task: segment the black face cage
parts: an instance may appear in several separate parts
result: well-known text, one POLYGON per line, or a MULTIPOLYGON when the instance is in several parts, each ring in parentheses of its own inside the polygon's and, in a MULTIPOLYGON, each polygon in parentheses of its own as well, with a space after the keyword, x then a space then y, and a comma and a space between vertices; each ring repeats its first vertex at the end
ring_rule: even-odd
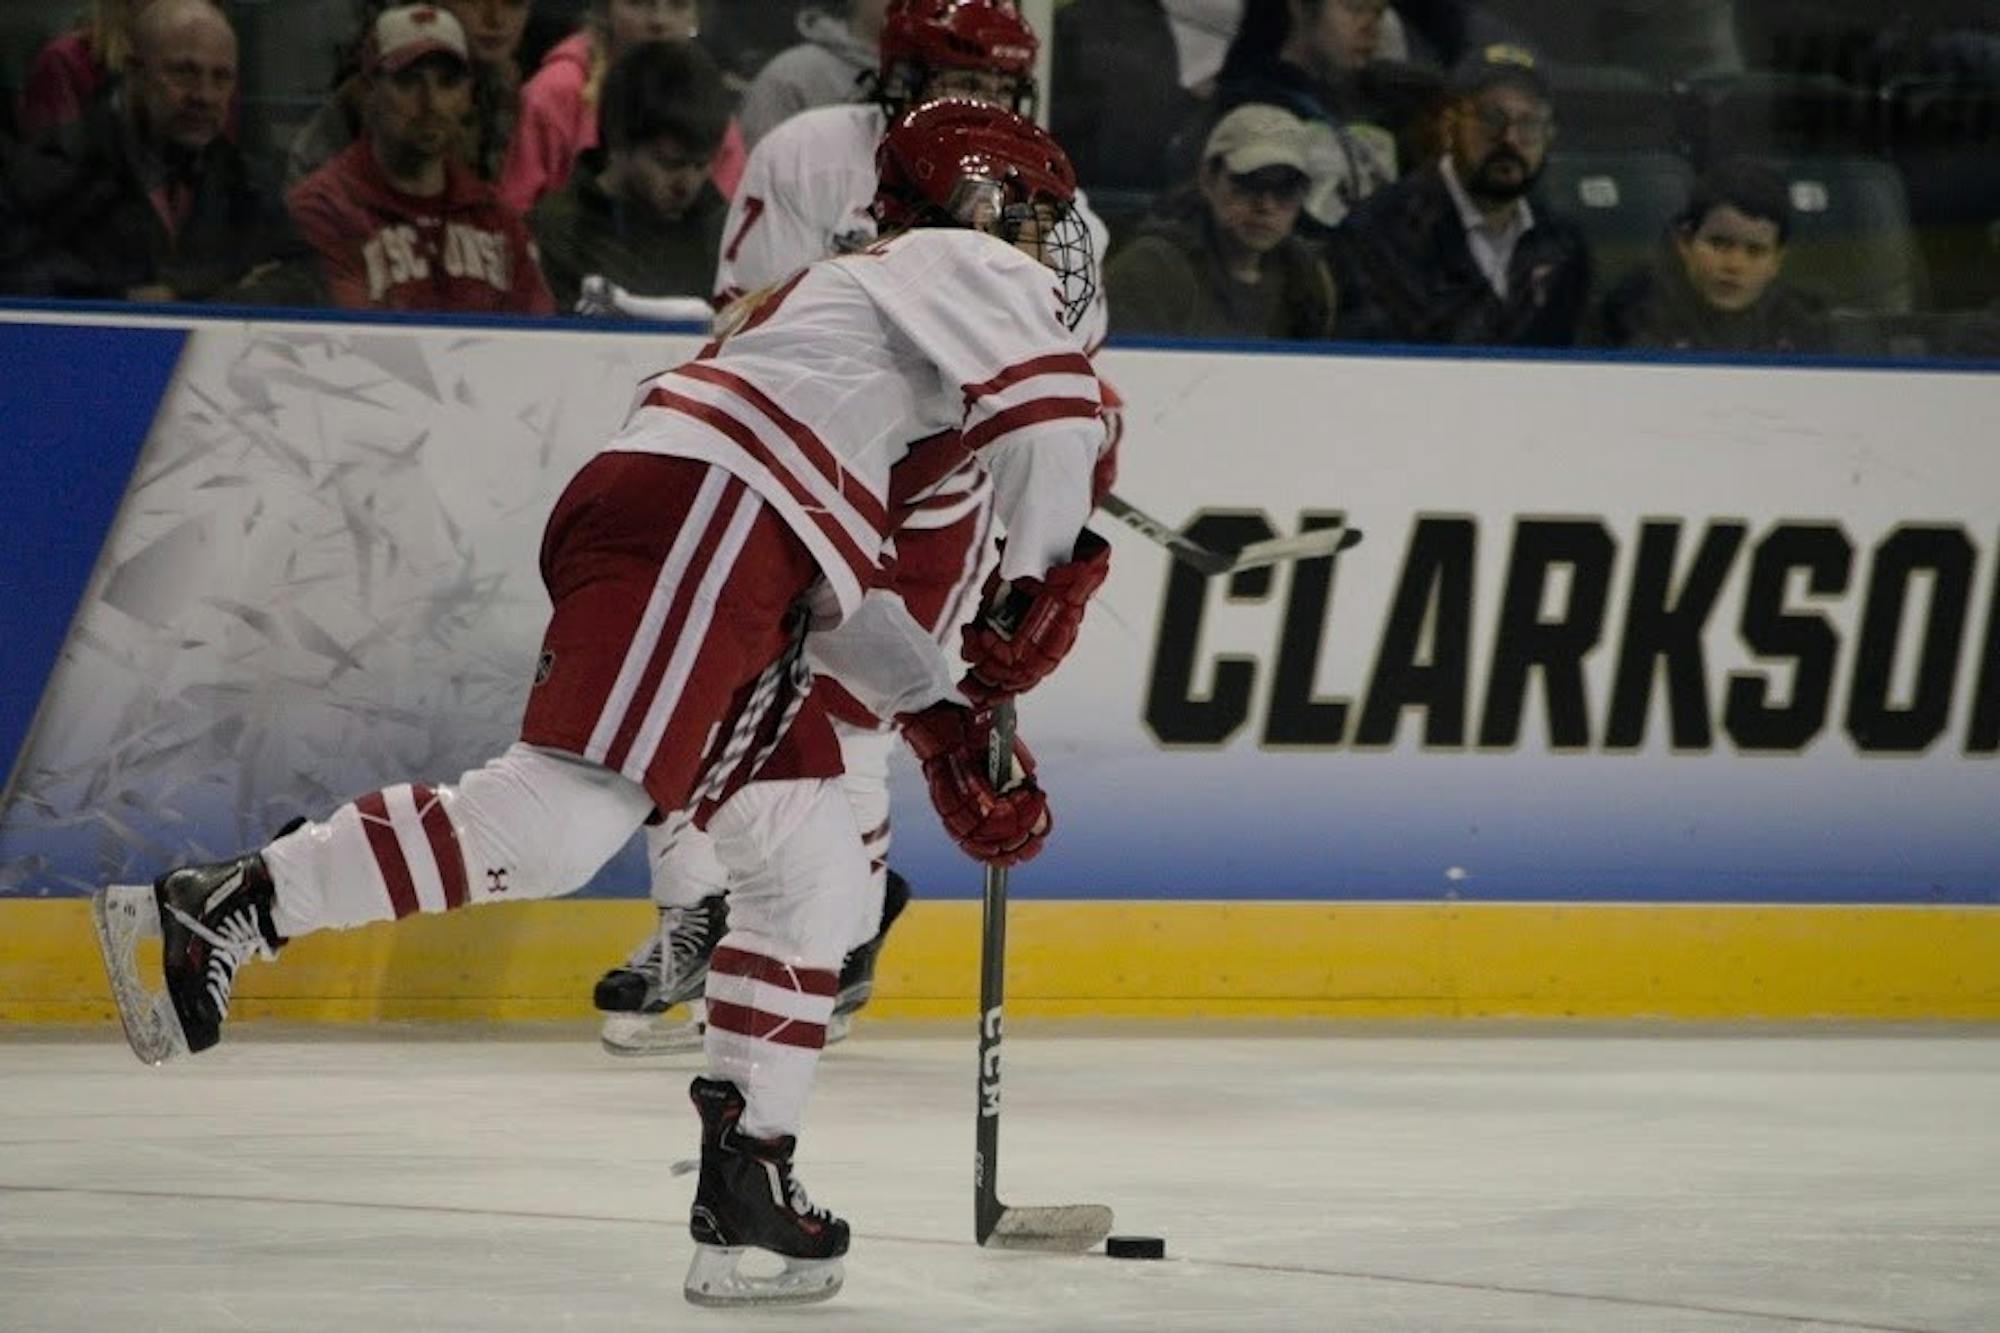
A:
MULTIPOLYGON (((877 71, 868 71, 856 76, 856 84, 861 90, 861 100, 875 102, 891 122, 924 100, 923 92, 937 71, 913 62, 899 62, 885 81, 877 71)), ((1015 91, 1006 108, 1024 120, 1035 121, 1039 111, 1039 90, 1033 75, 1015 76, 1015 91)))
POLYGON ((1047 206, 1013 205, 1004 210, 1001 233, 1011 244, 1017 240, 1026 221, 1038 218, 1044 220, 1040 240, 1043 262, 1056 274, 1064 327, 1074 331, 1081 323, 1097 295, 1096 268, 1093 239, 1077 208, 1063 207, 1053 224, 1047 224, 1047 206))

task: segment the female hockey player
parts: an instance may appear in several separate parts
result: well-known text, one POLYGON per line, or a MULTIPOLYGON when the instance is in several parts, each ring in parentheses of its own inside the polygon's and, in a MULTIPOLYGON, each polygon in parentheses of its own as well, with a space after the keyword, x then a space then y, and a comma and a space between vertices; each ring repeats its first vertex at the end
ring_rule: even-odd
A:
MULTIPOLYGON (((686 1295, 698 1303, 820 1300, 839 1289, 848 1225, 810 1202, 791 1171, 795 1146, 868 863, 838 778, 838 751, 800 651, 811 627, 874 712, 899 719, 949 831, 974 858, 1005 865, 1036 854, 1050 821, 1025 750, 1016 748, 1014 780, 994 786, 985 775, 990 714, 957 691, 955 667, 895 598, 875 591, 900 515, 969 454, 990 476, 1008 539, 999 572, 1024 626, 1043 622, 1036 604, 1068 595, 1103 431, 1097 382, 1072 330, 1093 296, 1090 243, 1072 208, 1075 178, 1061 150, 1040 130, 1003 109, 949 99, 912 110, 883 139, 876 207, 883 240, 801 270, 694 360, 644 382, 625 427, 567 486, 545 528, 541 569, 553 602, 518 743, 453 784, 388 786, 227 862, 174 869, 151 886, 102 890, 93 901, 111 985, 135 1052, 150 1063, 217 1043, 238 967, 302 934, 491 901, 557 896, 579 888, 654 812, 707 829, 734 888, 730 922, 707 978, 706 1074, 691 1085, 703 1132, 686 1295), (162 934, 165 992, 150 992, 136 966, 138 937, 162 934), (768 1278, 738 1271, 746 1247, 779 1255, 784 1271, 768 1278)), ((984 679, 1022 689, 1053 667, 1062 645, 1031 634, 994 640, 984 679)))
MULTIPOLYGON (((782 281, 824 255, 861 249, 875 240, 876 151, 888 125, 912 104, 947 96, 987 102, 1027 115, 1036 98, 1033 69, 1038 40, 1012 0, 890 0, 879 36, 879 65, 869 101, 814 108, 788 118, 755 146, 730 209, 715 281, 718 305, 782 281)), ((604 1013, 600 1040, 613 1055, 640 1056, 692 1048, 701 1041, 701 997, 711 954, 727 927, 727 878, 706 836, 657 824, 647 829, 647 857, 658 928, 597 982, 593 1000, 604 1013)), ((827 1041, 839 1041, 872 994, 875 965, 887 933, 911 895, 909 885, 890 865, 893 834, 887 776, 897 737, 890 720, 872 713, 838 684, 814 641, 806 647, 841 746, 844 785, 869 852, 871 875, 842 969, 827 1041)), ((982 470, 969 466, 939 481, 899 525, 894 591, 937 640, 952 646, 978 603, 993 554, 992 488, 982 470)), ((1101 270, 1092 274, 1096 294, 1076 327, 1087 353, 1103 341, 1106 319, 1101 270)), ((1099 262, 1109 235, 1078 190, 1072 208, 1089 232, 1099 262)), ((1115 457, 1107 446, 1096 485, 1107 490, 1115 457)), ((644 302, 612 302, 613 307, 644 315, 644 302)))

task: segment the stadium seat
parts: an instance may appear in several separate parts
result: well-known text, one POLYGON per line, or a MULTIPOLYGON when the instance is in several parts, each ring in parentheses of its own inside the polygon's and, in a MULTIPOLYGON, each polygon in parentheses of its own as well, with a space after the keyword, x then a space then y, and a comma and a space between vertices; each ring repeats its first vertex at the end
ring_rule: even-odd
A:
POLYGON ((1134 189, 1105 189, 1086 187, 1086 194, 1091 207, 1105 223, 1110 235, 1104 259, 1109 259, 1134 235, 1150 214, 1157 197, 1153 191, 1134 189))
POLYGON ((1644 73, 1621 66, 1554 64, 1545 70, 1560 128, 1559 145, 1565 150, 1597 151, 1612 150, 1668 151, 1677 147, 1673 96, 1667 87, 1644 73))
POLYGON ((1954 309, 1981 308, 2000 298, 2000 88, 1966 86, 1941 80, 1912 78, 1893 81, 1881 91, 1891 157, 1902 172, 1909 194, 1911 214, 1940 304, 1954 309))
POLYGON ((1075 0, 1057 13, 1054 22, 1049 126, 1071 157, 1081 181, 1089 188, 1156 191, 1176 183, 1176 166, 1167 153, 1172 136, 1201 110, 1199 103, 1181 87, 1174 36, 1158 0, 1075 0))
POLYGON ((1685 204, 1694 176, 1685 160, 1664 151, 1578 152, 1566 148, 1551 155, 1542 182, 1542 195, 1551 205, 1580 223, 1591 248, 1598 290, 1606 290, 1633 267, 1650 259, 1673 215, 1685 204))
POLYGON ((1741 153, 1758 156, 1855 156, 1880 148, 1879 116, 1874 98, 1866 90, 1833 76, 1758 71, 1732 76, 1685 81, 1676 87, 1681 140, 1698 168, 1741 153))
POLYGON ((1884 315, 1905 315, 1924 306, 1928 285, 1926 267, 1916 241, 1903 180, 1893 164, 1878 158, 1847 156, 1779 158, 1773 163, 1789 184, 1794 223, 1786 270, 1788 279, 1821 295, 1832 308, 1884 315))

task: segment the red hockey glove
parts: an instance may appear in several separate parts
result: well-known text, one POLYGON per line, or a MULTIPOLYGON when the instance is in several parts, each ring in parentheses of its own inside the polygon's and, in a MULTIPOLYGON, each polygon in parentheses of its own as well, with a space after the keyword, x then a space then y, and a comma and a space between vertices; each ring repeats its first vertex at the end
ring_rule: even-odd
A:
POLYGON ((898 719, 907 742, 920 761, 932 801, 950 835, 967 854, 990 865, 1006 866, 1030 860, 1038 853, 1053 822, 1046 797, 1035 781, 1033 757, 1017 736, 1014 745, 1015 779, 997 791, 989 777, 988 747, 992 729, 991 713, 951 703, 940 703, 898 719))
POLYGON ((968 694, 983 699, 999 694, 1025 692, 1050 674, 1074 645, 1088 600, 1109 574, 1110 545, 1087 528, 1079 535, 1072 561, 1049 570, 1042 579, 1021 578, 1002 590, 997 574, 988 578, 981 614, 961 631, 961 655, 970 665, 968 694))

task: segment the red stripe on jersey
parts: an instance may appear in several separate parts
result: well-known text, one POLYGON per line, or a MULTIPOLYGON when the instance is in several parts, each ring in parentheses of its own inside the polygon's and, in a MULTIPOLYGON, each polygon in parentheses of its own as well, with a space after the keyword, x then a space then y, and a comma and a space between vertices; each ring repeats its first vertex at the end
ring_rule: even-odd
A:
POLYGON ((419 911, 414 881, 393 827, 382 792, 377 791, 358 798, 354 803, 362 818, 362 825, 379 871, 384 881, 395 917, 401 919, 419 911))
POLYGON ((440 877, 447 911, 464 906, 468 897, 466 872, 461 848, 442 801, 427 786, 413 785, 412 794, 440 877))
POLYGON ((885 724, 854 697, 851 692, 830 676, 816 675, 812 687, 814 701, 823 706, 828 715, 836 720, 861 729, 880 730, 885 724))
POLYGON ((978 450, 999 437, 1019 429, 1053 420, 1078 418, 1095 419, 1099 413, 1099 404, 1093 400, 1076 398, 1043 398, 1000 411, 963 434, 968 447, 978 450))
POLYGON ((963 386, 964 399, 968 407, 977 400, 1027 379, 1046 374, 1072 374, 1094 376, 1095 371, 1087 356, 1080 353, 1072 352, 1045 355, 1009 366, 987 381, 963 386))
POLYGON ((713 1028, 736 1035, 780 1045, 815 1050, 825 1047, 826 1025, 774 1014, 745 1006, 711 998, 706 1001, 706 1021, 713 1028))
POLYGON ((888 525, 884 507, 872 494, 849 483, 847 470, 812 429, 792 416, 753 383, 711 364, 686 364, 673 372, 719 387, 752 405, 791 440, 820 475, 835 486, 846 500, 877 534, 887 533, 888 525))
POLYGON ((714 512, 678 578, 658 634, 603 761, 606 767, 622 772, 664 678, 670 660, 682 638, 694 599, 747 486, 742 480, 730 474, 714 512))
POLYGON ((944 431, 924 438, 908 446, 903 458, 897 461, 890 469, 889 498, 892 508, 910 504, 912 497, 922 495, 949 478, 970 461, 970 454, 957 431, 944 431))
POLYGON ((931 495, 910 506, 911 512, 917 512, 948 509, 967 503, 976 493, 969 487, 965 489, 931 495))
POLYGON ((792 497, 802 506, 865 587, 872 583, 878 562, 858 546, 837 519, 806 488, 747 425, 715 407, 657 387, 649 393, 643 405, 675 411, 699 421, 723 434, 780 480, 792 497))
POLYGON ((756 309, 747 321, 733 331, 730 336, 755 329, 770 319, 795 288, 806 275, 807 269, 801 268, 790 278, 759 301, 756 309))
POLYGON ((742 977, 778 988, 810 995, 833 997, 837 992, 837 974, 831 970, 796 967, 765 956, 729 946, 718 946, 711 958, 710 970, 716 973, 742 977))

